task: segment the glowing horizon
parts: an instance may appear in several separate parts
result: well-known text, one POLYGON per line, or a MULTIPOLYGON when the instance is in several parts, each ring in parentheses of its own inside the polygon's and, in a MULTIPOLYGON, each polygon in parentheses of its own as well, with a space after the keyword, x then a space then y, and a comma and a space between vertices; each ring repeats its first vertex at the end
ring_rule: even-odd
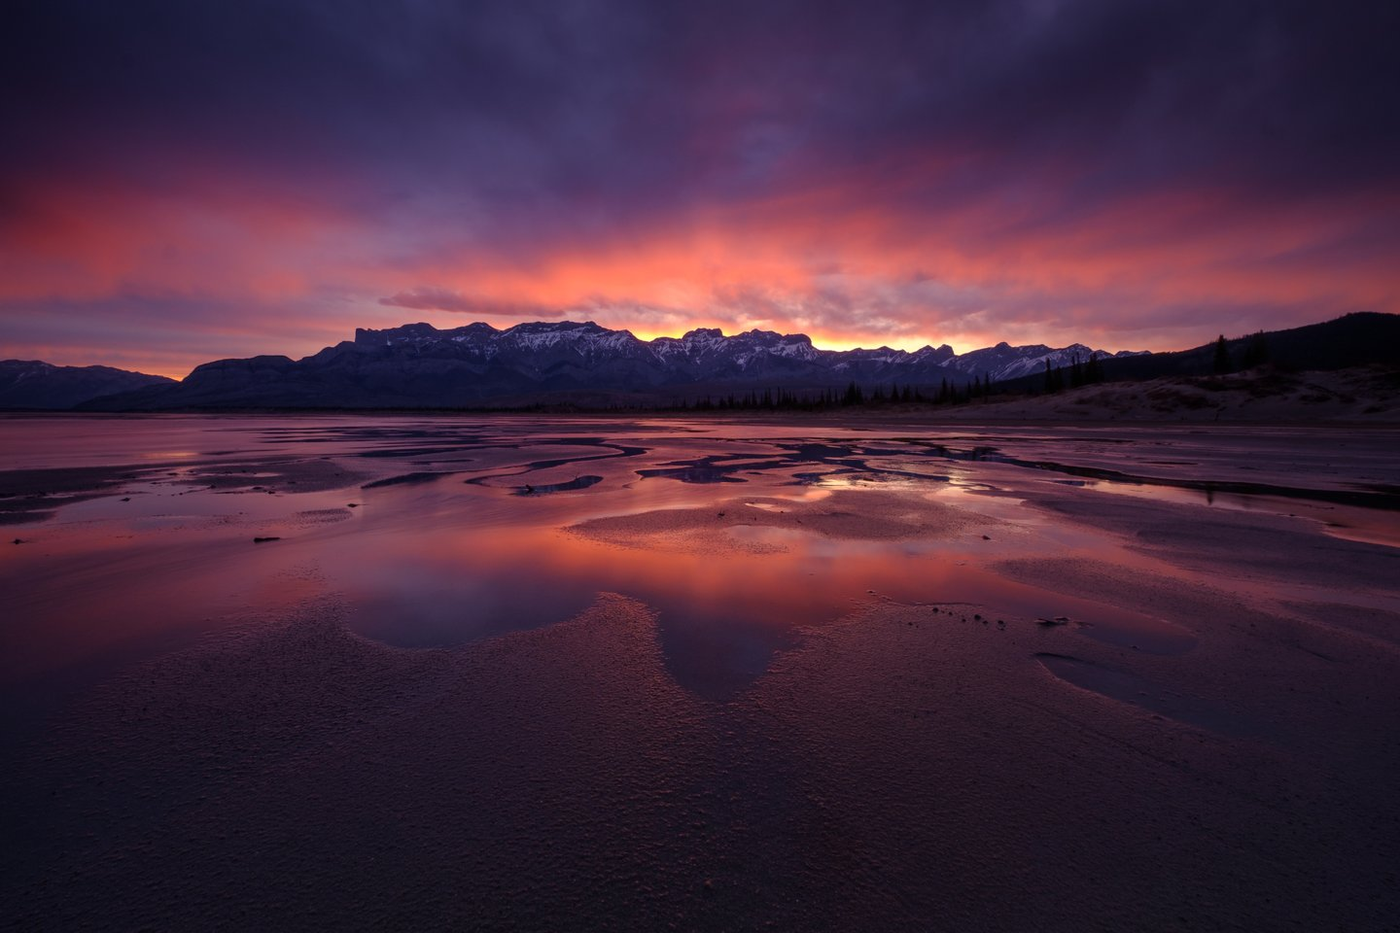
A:
POLYGON ((108 365, 178 377, 207 360, 265 354, 305 357, 364 328, 587 319, 649 339, 705 327, 807 334, 821 348, 1088 344, 1108 350, 1182 350, 1214 338, 1312 323, 1360 310, 1400 313, 1400 142, 1386 130, 1384 76, 1398 67, 1367 10, 1237 12, 1202 3, 1131 9, 1107 2, 1000 2, 964 11, 888 2, 861 5, 714 4, 702 13, 615 1, 553 21, 487 2, 468 9, 427 5, 392 21, 292 2, 276 18, 291 51, 269 56, 259 40, 270 24, 251 12, 158 5, 139 27, 73 11, 35 11, 22 52, 0 65, 23 94, 2 105, 13 140, 0 161, 0 357, 108 365))

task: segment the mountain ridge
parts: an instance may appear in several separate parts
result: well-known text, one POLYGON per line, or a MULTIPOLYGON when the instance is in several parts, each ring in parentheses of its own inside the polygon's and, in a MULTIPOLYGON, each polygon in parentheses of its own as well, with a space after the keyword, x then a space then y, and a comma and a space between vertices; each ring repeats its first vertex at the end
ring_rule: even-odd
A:
POLYGON ((143 388, 176 383, 167 377, 129 371, 107 366, 58 366, 40 360, 0 360, 0 410, 66 410, 97 398, 143 388))
POLYGON ((87 406, 101 410, 256 407, 286 408, 507 406, 550 400, 596 405, 624 399, 655 405, 706 394, 770 389, 817 393, 856 384, 915 384, 935 389, 945 380, 959 386, 975 381, 1001 381, 1045 366, 1068 366, 1074 357, 1124 358, 1134 351, 1112 354, 1076 343, 1067 348, 994 346, 958 356, 947 344, 911 351, 888 349, 823 350, 814 346, 808 336, 755 329, 727 336, 716 328, 696 328, 679 337, 659 337, 644 341, 626 330, 613 330, 588 322, 527 322, 500 330, 482 321, 444 330, 422 322, 383 329, 357 328, 353 338, 296 361, 284 355, 218 360, 200 365, 177 385, 156 387, 91 401, 87 406))
MULTIPOLYGON (((913 388, 929 399, 946 387, 965 393, 969 384, 996 384, 1001 393, 1040 392, 1047 371, 1097 359, 1096 378, 1124 381, 1211 373, 1218 362, 1216 340, 1187 350, 1159 353, 1124 351, 1112 354, 1077 343, 1056 349, 1040 343, 1015 347, 1004 341, 959 355, 946 344, 909 351, 888 348, 829 350, 816 348, 808 336, 755 329, 727 336, 717 328, 696 328, 680 336, 641 340, 628 330, 612 330, 592 322, 526 322, 502 330, 482 321, 444 330, 422 322, 381 329, 360 328, 348 339, 298 360, 276 355, 216 360, 200 365, 181 381, 128 373, 133 382, 111 388, 119 370, 88 366, 81 371, 109 377, 83 394, 67 388, 43 399, 37 376, 73 369, 19 361, 0 362, 0 408, 124 411, 271 409, 509 408, 543 404, 602 409, 619 405, 658 407, 773 391, 795 398, 830 398, 854 384, 865 389, 913 388), (3 374, 19 366, 29 373, 28 395, 4 392, 3 374)), ((1273 364, 1290 369, 1335 369, 1367 364, 1400 365, 1400 315, 1359 311, 1327 322, 1227 340, 1227 357, 1244 365, 1266 345, 1273 364)))

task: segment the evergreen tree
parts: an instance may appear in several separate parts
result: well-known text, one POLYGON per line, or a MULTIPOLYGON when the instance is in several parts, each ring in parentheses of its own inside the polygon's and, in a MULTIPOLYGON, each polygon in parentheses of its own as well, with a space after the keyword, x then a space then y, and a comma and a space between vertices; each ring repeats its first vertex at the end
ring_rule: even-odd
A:
POLYGON ((1251 336, 1245 348, 1241 363, 1242 368, 1248 369, 1263 365, 1269 361, 1269 348, 1265 333, 1261 330, 1251 336))
POLYGON ((1104 380, 1101 358, 1095 353, 1091 353, 1084 367, 1083 376, 1083 380, 1085 385, 1099 383, 1104 380))
POLYGON ((1232 362, 1229 348, 1225 337, 1221 334, 1218 339, 1215 346, 1213 365, 1214 374, 1221 375, 1232 372, 1232 362))

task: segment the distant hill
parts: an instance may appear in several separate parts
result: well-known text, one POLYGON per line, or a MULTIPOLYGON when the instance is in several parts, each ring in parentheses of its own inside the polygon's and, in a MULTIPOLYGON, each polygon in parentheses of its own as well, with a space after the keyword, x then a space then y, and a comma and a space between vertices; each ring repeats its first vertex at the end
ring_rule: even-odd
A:
POLYGON ((122 370, 104 366, 71 367, 54 365, 39 361, 0 360, 0 410, 66 410, 102 397, 144 388, 177 384, 169 378, 122 370))
POLYGON ((887 348, 834 351, 815 348, 808 337, 757 330, 726 337, 717 329, 694 329, 680 338, 662 337, 644 342, 626 330, 610 330, 591 322, 524 323, 501 331, 483 322, 443 331, 422 322, 384 330, 358 330, 354 338, 300 360, 277 356, 222 360, 201 365, 181 382, 93 400, 83 407, 100 410, 510 407, 541 402, 600 408, 611 404, 662 405, 769 389, 807 395, 842 391, 852 383, 865 387, 915 386, 932 393, 945 381, 960 387, 974 381, 1006 379, 1089 356, 1123 358, 1079 344, 1058 349, 1040 345, 1013 347, 1005 343, 958 356, 948 345, 908 351, 887 348))
MULTIPOLYGON (((1231 371, 1242 369, 1252 361, 1266 362, 1278 369, 1324 371, 1371 365, 1400 366, 1400 315, 1359 311, 1330 321, 1294 328, 1226 338, 1231 371), (1262 351, 1263 360, 1251 360, 1262 351)), ((1211 375, 1215 373, 1216 339, 1192 349, 1104 360, 1101 365, 1105 381, 1135 381, 1166 377, 1211 375)), ((1006 391, 1036 391, 1044 385, 1042 373, 1005 381, 999 386, 1006 391)))

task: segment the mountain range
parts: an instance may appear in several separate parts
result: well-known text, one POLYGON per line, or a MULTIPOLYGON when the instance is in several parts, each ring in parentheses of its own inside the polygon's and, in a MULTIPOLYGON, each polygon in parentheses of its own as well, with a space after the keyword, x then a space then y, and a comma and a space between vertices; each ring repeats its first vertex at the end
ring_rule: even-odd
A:
MULTIPOLYGON (((947 345, 910 351, 888 349, 822 350, 806 336, 755 330, 727 337, 716 329, 695 329, 683 336, 642 340, 625 330, 610 330, 592 322, 535 322, 499 329, 481 322, 442 331, 424 322, 382 330, 358 329, 354 338, 299 360, 277 355, 221 360, 200 365, 181 382, 101 367, 76 368, 21 361, 0 361, 0 408, 142 411, 186 409, 451 408, 506 408, 532 404, 565 404, 585 408, 623 404, 654 406, 768 390, 814 395, 855 384, 864 387, 912 386, 931 396, 945 381, 959 388, 975 381, 1033 390, 1046 370, 1098 358, 1107 379, 1139 379, 1162 375, 1210 372, 1215 343, 1176 353, 1108 352, 1077 343, 1066 347, 996 345, 958 355, 947 345)), ((1296 368, 1331 368, 1395 360, 1400 340, 1400 316, 1359 312, 1330 322, 1266 334, 1273 362, 1296 368)), ((1254 336, 1229 344, 1238 359, 1254 336)))
POLYGON ((888 349, 818 350, 807 336, 755 330, 727 337, 716 329, 695 329, 678 338, 660 337, 645 342, 625 330, 610 330, 592 322, 535 322, 499 330, 482 322, 445 330, 421 323, 381 330, 357 329, 354 341, 345 341, 300 360, 271 356, 216 361, 199 366, 178 384, 155 386, 90 401, 86 408, 140 410, 181 408, 504 407, 535 403, 571 404, 589 408, 617 404, 663 405, 687 399, 779 388, 801 394, 860 385, 916 384, 937 389, 941 381, 1003 380, 1089 356, 1110 354, 1078 344, 1066 348, 997 346, 958 355, 947 345, 910 351, 888 349))

